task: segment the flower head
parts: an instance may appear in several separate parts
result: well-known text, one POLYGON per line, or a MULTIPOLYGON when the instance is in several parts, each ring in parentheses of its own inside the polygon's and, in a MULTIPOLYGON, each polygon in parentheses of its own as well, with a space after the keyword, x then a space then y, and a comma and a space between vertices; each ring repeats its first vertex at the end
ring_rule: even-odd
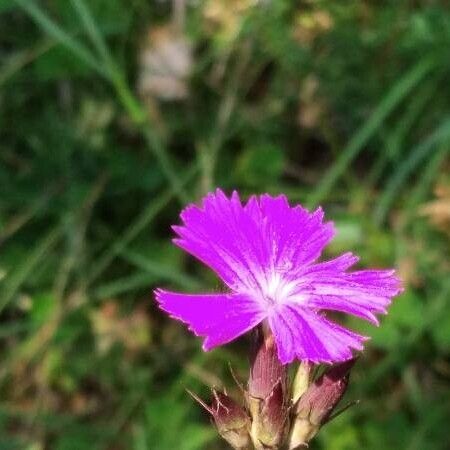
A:
POLYGON ((173 242, 213 269, 229 289, 229 293, 199 294, 186 294, 157 290, 156 298, 161 308, 173 317, 186 323, 196 335, 204 337, 203 349, 207 350, 234 340, 265 320, 274 336, 280 361, 286 364, 298 359, 317 363, 343 361, 352 358, 352 349, 362 350, 365 338, 327 319, 324 311, 332 310, 351 314, 378 324, 375 314, 384 313, 392 298, 401 291, 400 283, 393 270, 377 270, 347 271, 359 259, 349 252, 327 262, 317 262, 324 248, 334 236, 333 222, 323 222, 323 212, 321 208, 311 213, 300 205, 291 207, 284 195, 273 197, 267 194, 251 197, 246 204, 242 203, 236 191, 228 198, 220 189, 204 198, 201 207, 190 205, 180 213, 184 225, 172 227, 178 236, 173 242))

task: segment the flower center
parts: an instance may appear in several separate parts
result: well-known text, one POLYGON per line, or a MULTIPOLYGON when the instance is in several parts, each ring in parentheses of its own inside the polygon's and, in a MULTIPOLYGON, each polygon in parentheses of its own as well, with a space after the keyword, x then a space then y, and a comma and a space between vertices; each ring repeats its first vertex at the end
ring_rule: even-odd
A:
POLYGON ((268 306, 274 306, 283 302, 288 299, 290 295, 294 292, 295 287, 295 283, 291 281, 284 280, 279 273, 274 273, 266 280, 261 284, 262 291, 264 300, 268 306))

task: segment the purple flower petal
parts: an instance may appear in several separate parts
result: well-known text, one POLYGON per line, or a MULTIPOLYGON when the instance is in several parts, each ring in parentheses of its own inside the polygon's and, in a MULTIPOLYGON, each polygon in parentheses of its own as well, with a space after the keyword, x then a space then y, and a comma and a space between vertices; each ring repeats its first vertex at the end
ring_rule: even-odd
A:
POLYGON ((260 310, 259 305, 246 295, 237 294, 195 295, 175 293, 162 290, 156 290, 156 298, 161 308, 171 316, 188 324, 190 329, 197 335, 204 337, 203 349, 208 350, 231 341, 258 325, 264 318, 264 313, 260 310))
POLYGON ((221 191, 217 190, 215 194, 210 194, 205 197, 202 209, 194 205, 187 208, 180 214, 185 226, 173 227, 180 238, 173 241, 179 246, 196 257, 216 271, 225 283, 232 289, 244 286, 253 290, 258 289, 260 277, 269 263, 270 255, 270 248, 263 236, 261 224, 245 210, 240 201, 238 194, 234 193, 230 200, 221 191))
POLYGON ((264 219, 258 221, 265 224, 265 237, 271 243, 273 265, 280 271, 289 270, 293 271, 316 260, 320 255, 323 249, 335 234, 333 222, 323 223, 324 214, 320 207, 313 214, 300 206, 290 207, 286 197, 282 195, 274 198, 266 194, 261 196, 260 203, 261 214, 264 219))
POLYGON ((329 268, 344 257, 340 257, 335 260, 315 265, 313 273, 303 274, 301 283, 310 283, 301 288, 302 297, 307 297, 307 305, 312 308, 339 311, 360 317, 378 325, 378 320, 374 314, 385 314, 392 298, 402 291, 399 280, 394 276, 393 271, 378 270, 372 271, 342 272, 336 271, 330 273, 329 268))
POLYGON ((293 304, 286 304, 273 311, 268 320, 277 344, 279 359, 284 364, 291 363, 294 359, 307 360, 315 363, 343 361, 352 358, 352 349, 362 350, 365 337, 350 331, 328 320, 322 316, 306 308, 293 304))

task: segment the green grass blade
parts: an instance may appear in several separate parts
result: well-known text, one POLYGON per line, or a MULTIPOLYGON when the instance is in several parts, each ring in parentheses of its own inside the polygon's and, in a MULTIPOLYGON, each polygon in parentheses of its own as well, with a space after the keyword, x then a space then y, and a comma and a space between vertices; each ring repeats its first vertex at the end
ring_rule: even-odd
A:
MULTIPOLYGON (((450 140, 450 118, 447 118, 430 137, 412 149, 408 158, 401 164, 399 168, 391 177, 387 182, 386 187, 383 193, 380 197, 378 204, 374 212, 374 221, 379 224, 384 221, 391 205, 398 194, 399 190, 405 182, 407 178, 438 144, 450 140)), ((448 151, 448 147, 444 147, 448 151)))
MULTIPOLYGON (((87 281, 89 283, 96 279, 109 265, 116 257, 119 254, 124 251, 127 246, 144 228, 148 226, 151 222, 171 200, 175 194, 173 188, 170 188, 162 193, 152 202, 148 206, 125 231, 103 254, 93 265, 93 269, 90 274, 87 281)), ((182 181, 183 185, 189 181, 193 177, 196 172, 196 167, 190 169, 182 181)))
POLYGON ((437 173, 438 175, 439 168, 449 151, 448 144, 444 143, 439 146, 433 156, 427 164, 419 181, 413 189, 406 205, 409 217, 413 215, 416 210, 415 208, 424 200, 433 182, 438 179, 437 173))
POLYGON ((111 282, 99 286, 93 291, 92 296, 97 299, 111 298, 142 288, 148 288, 150 284, 154 283, 156 277, 152 274, 148 272, 143 272, 116 279, 111 282))
POLYGON ((405 112, 401 117, 392 132, 388 133, 385 145, 385 150, 380 152, 379 158, 374 165, 368 177, 368 187, 373 188, 378 182, 389 162, 397 160, 400 156, 406 145, 406 139, 417 120, 421 117, 426 106, 433 96, 438 88, 438 83, 434 81, 428 82, 411 100, 405 112))
POLYGON ((98 59, 84 46, 67 33, 46 14, 42 10, 33 0, 15 0, 19 7, 20 7, 50 36, 69 50, 87 65, 94 70, 104 76, 108 75, 104 68, 98 64, 98 59))
POLYGON ((62 235, 62 227, 56 227, 49 232, 35 247, 24 261, 6 278, 0 299, 0 313, 15 296, 28 277, 45 256, 46 256, 59 240, 62 235))
POLYGON ((94 47, 102 58, 107 70, 112 72, 116 71, 114 61, 103 37, 93 17, 84 0, 70 0, 72 5, 72 6, 78 15, 84 27, 86 32, 94 47))
POLYGON ((436 65, 438 58, 434 56, 421 60, 408 71, 391 89, 375 110, 369 119, 359 130, 353 137, 332 166, 325 174, 322 180, 307 200, 308 206, 313 206, 324 200, 350 164, 378 129, 385 119, 394 109, 412 90, 436 65))
POLYGON ((5 60, 0 69, 0 87, 7 82, 23 69, 23 68, 31 63, 54 47, 56 44, 54 39, 46 38, 43 41, 34 46, 30 49, 27 49, 16 52, 5 60))
POLYGON ((164 147, 149 126, 146 126, 143 130, 144 137, 147 144, 156 158, 166 178, 170 183, 176 195, 184 206, 189 200, 189 198, 184 189, 180 176, 174 168, 172 163, 164 147))
POLYGON ((132 251, 125 251, 120 254, 126 261, 151 274, 158 280, 165 280, 173 282, 181 288, 188 290, 197 290, 202 286, 201 282, 192 277, 175 270, 171 267, 149 260, 146 256, 140 254, 132 251))

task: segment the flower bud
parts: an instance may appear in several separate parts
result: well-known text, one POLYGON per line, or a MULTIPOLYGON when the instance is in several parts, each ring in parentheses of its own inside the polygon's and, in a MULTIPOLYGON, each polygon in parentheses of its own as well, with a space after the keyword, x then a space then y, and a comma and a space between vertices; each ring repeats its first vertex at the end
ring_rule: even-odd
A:
POLYGON ((269 449, 273 450, 278 449, 283 440, 288 423, 289 403, 287 389, 287 368, 280 363, 277 354, 276 345, 272 334, 259 329, 257 332, 253 350, 248 388, 247 398, 252 418, 251 436, 255 449, 269 449))
POLYGON ((355 360, 349 360, 328 370, 314 382, 302 396, 295 406, 295 417, 289 440, 289 450, 293 450, 306 445, 317 433, 322 425, 328 421, 333 411, 345 393, 348 385, 349 377, 349 372, 354 364, 355 360))
POLYGON ((211 407, 211 413, 219 433, 234 449, 242 450, 247 449, 250 443, 249 431, 250 427, 250 420, 246 411, 230 397, 224 393, 215 391, 213 391, 214 397, 211 407))
POLYGON ((250 441, 249 431, 250 429, 250 419, 245 409, 237 403, 229 396, 226 393, 213 390, 214 397, 210 407, 195 394, 188 390, 188 393, 202 406, 210 413, 214 421, 219 434, 236 450, 245 450, 249 447, 250 441))

